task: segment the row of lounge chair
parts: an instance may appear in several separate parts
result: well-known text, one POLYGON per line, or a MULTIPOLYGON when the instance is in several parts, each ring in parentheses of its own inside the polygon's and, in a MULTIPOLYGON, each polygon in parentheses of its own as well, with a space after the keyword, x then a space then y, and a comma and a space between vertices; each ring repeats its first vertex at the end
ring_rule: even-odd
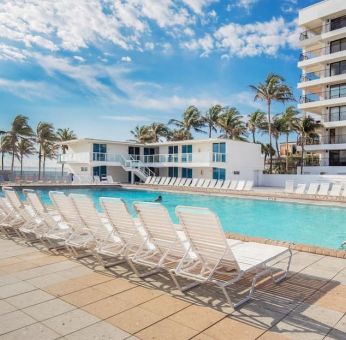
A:
POLYGON ((294 181, 286 181, 285 188, 285 193, 294 194, 304 195, 317 196, 322 196, 326 197, 330 196, 335 197, 346 197, 346 183, 334 183, 332 184, 328 182, 316 183, 318 182, 313 182, 308 185, 306 184, 298 184, 295 188, 294 181))
POLYGON ((252 190, 254 183, 252 180, 222 180, 198 178, 193 178, 159 177, 148 177, 144 183, 144 184, 149 185, 154 185, 170 187, 179 188, 191 188, 203 190, 210 189, 223 191, 225 190, 248 191, 252 190))
POLYGON ((226 239, 218 218, 211 210, 204 208, 178 206, 175 211, 179 220, 179 226, 173 223, 165 207, 158 203, 137 202, 133 205, 137 214, 137 219, 129 213, 127 205, 119 198, 103 197, 99 199, 103 214, 97 211, 93 202, 89 196, 80 194, 66 195, 62 192, 51 191, 49 195, 52 202, 52 207, 44 205, 36 191, 24 189, 25 203, 19 199, 16 191, 11 188, 3 188, 5 198, 0 198, 0 229, 7 237, 24 238, 28 243, 39 242, 47 248, 56 250, 64 247, 68 249, 72 257, 77 258, 88 256, 94 256, 104 268, 126 262, 137 276, 144 277, 161 271, 169 274, 177 288, 183 291, 190 289, 199 284, 211 283, 221 288, 228 303, 237 307, 252 298, 257 280, 265 276, 271 276, 274 281, 278 282, 285 278, 290 266, 292 253, 288 248, 257 243, 226 239), (252 274, 253 279, 247 295, 234 305, 226 288, 243 278, 245 274, 252 274), (277 275, 273 274, 274 265, 283 259, 287 260, 287 267, 277 275), (182 287, 180 279, 187 279, 191 282, 182 287), (138 266, 145 267, 147 271, 139 270, 138 266))
POLYGON ((103 177, 98 176, 84 175, 74 175, 73 182, 73 184, 113 184, 115 183, 112 176, 108 175, 103 177))

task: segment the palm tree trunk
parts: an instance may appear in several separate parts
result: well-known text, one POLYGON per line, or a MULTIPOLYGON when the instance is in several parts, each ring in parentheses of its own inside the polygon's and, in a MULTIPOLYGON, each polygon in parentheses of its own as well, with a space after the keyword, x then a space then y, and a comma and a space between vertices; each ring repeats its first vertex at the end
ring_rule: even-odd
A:
POLYGON ((305 141, 303 136, 301 146, 302 149, 301 152, 301 175, 303 174, 304 160, 304 147, 305 141))
POLYGON ((22 180, 23 178, 23 155, 21 155, 20 160, 20 176, 22 180))
POLYGON ((279 166, 279 173, 281 170, 281 157, 279 148, 278 139, 279 138, 275 138, 276 150, 278 156, 279 166))
MULTIPOLYGON (((268 103, 268 124, 269 140, 270 150, 272 147, 272 141, 271 124, 271 104, 269 100, 268 103)), ((269 172, 271 175, 272 171, 272 152, 270 152, 270 165, 269 172)))
POLYGON ((14 170, 14 166, 15 152, 15 145, 12 145, 12 155, 11 168, 11 172, 15 171, 14 170))
POLYGON ((43 155, 43 163, 42 170, 43 180, 45 177, 45 169, 46 157, 47 156, 43 155))
POLYGON ((40 158, 42 158, 41 151, 42 149, 40 144, 39 149, 39 157, 38 155, 39 159, 38 179, 39 181, 41 178, 41 163, 42 159, 40 158))
POLYGON ((213 126, 209 125, 209 138, 211 138, 212 132, 212 127, 213 126))
POLYGON ((3 172, 4 169, 4 159, 5 153, 6 152, 2 151, 2 156, 1 157, 2 159, 2 163, 1 168, 3 172))
POLYGON ((254 143, 256 143, 255 136, 255 131, 252 131, 253 144, 254 143))
POLYGON ((289 133, 286 133, 286 174, 288 174, 288 145, 289 133))

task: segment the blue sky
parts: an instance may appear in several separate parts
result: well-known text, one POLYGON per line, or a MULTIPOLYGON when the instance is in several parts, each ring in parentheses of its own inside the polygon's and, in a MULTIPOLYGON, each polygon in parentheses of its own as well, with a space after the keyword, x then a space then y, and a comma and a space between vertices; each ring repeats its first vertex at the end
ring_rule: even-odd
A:
MULTIPOLYGON (((57 127, 70 127, 81 137, 103 138, 121 140, 131 138, 130 130, 138 124, 148 124, 153 121, 167 122, 171 118, 179 118, 188 105, 195 105, 203 112, 214 103, 236 107, 244 116, 263 105, 253 102, 253 96, 248 85, 261 82, 270 71, 281 74, 300 97, 295 85, 300 77, 296 62, 299 56, 297 18, 297 9, 319 2, 315 0, 80 0, 44 0, 1 0, 0 8, 0 129, 7 128, 14 116, 19 113, 29 116, 33 127, 40 121, 51 121, 57 127)), ((275 105, 274 112, 281 112, 283 105, 275 105)))

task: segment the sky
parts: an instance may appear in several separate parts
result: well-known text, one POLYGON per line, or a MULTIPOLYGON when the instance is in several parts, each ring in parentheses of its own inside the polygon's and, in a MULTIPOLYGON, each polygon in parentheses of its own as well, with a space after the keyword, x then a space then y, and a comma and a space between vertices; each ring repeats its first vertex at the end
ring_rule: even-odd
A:
MULTIPOLYGON (((130 131, 137 125, 148 124, 155 121, 167 123, 170 118, 180 119, 184 109, 190 105, 196 105, 203 113, 213 104, 236 107, 244 116, 265 105, 254 101, 249 85, 263 81, 269 72, 279 73, 293 89, 298 99, 300 93, 295 89, 299 78, 297 63, 299 55, 298 43, 297 10, 319 1, 312 0, 72 0, 0 0, 0 129, 7 129, 15 115, 22 114, 28 116, 33 127, 40 121, 51 121, 56 128, 72 128, 80 138, 86 137, 119 140, 131 139, 130 131)), ((274 107, 275 114, 281 112, 285 107, 281 104, 274 107)))

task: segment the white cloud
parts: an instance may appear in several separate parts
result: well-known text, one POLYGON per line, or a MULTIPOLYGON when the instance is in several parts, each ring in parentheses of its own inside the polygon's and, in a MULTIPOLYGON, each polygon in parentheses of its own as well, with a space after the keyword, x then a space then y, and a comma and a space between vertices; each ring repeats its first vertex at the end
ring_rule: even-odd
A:
POLYGON ((183 2, 189 6, 196 14, 201 15, 203 12, 204 7, 208 7, 211 3, 220 1, 218 0, 183 0, 183 2))
POLYGON ((73 56, 74 59, 80 62, 85 62, 86 61, 85 58, 84 58, 80 56, 73 56))
POLYGON ((227 11, 231 11, 234 8, 239 8, 244 10, 248 13, 249 13, 254 4, 258 2, 260 0, 235 0, 234 3, 231 3, 226 6, 227 11))
POLYGON ((24 52, 17 48, 16 47, 3 44, 0 44, 0 60, 7 60, 24 61, 27 57, 27 53, 24 52))
POLYGON ((132 61, 131 57, 127 56, 123 56, 120 60, 123 62, 129 63, 133 62, 132 61))
POLYGON ((214 41, 211 35, 209 34, 205 34, 204 37, 196 39, 182 43, 182 47, 183 47, 189 50, 201 50, 203 51, 201 55, 202 56, 208 56, 209 54, 213 49, 214 45, 214 41))

